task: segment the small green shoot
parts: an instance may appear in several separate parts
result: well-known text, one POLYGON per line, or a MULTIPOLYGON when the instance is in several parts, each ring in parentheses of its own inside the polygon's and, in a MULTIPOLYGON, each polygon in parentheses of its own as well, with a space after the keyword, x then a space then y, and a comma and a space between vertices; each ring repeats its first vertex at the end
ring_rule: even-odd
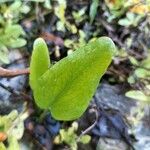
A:
POLYGON ((78 141, 78 137, 76 133, 76 132, 78 128, 78 124, 77 122, 73 122, 71 127, 68 128, 68 130, 62 129, 61 128, 60 133, 57 137, 56 135, 54 142, 55 142, 55 144, 67 143, 65 144, 69 145, 70 149, 72 150, 76 150, 78 149, 78 145, 76 144, 80 143, 87 144, 90 142, 91 138, 89 135, 83 135, 78 141))

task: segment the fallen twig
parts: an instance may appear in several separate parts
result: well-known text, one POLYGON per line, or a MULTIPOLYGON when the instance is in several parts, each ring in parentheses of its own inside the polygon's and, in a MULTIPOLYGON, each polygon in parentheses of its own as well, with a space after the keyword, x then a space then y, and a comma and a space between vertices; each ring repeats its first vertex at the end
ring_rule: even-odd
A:
POLYGON ((31 97, 25 93, 23 92, 15 91, 9 87, 5 86, 4 84, 0 83, 0 87, 1 87, 6 90, 12 94, 16 95, 17 96, 21 96, 27 101, 32 101, 32 97, 31 97))
POLYGON ((30 73, 29 68, 21 69, 15 69, 11 70, 9 69, 5 69, 1 67, 0 68, 0 77, 12 77, 20 75, 29 74, 30 73))
POLYGON ((77 143, 81 138, 82 136, 86 134, 93 129, 96 125, 98 121, 99 116, 98 113, 97 109, 95 108, 94 110, 95 114, 95 118, 96 118, 94 123, 81 133, 77 139, 77 143))

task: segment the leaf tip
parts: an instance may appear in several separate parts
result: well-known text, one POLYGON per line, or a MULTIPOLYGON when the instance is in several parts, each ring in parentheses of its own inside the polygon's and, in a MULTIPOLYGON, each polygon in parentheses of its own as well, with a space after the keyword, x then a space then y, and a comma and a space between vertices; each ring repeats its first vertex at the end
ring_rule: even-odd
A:
POLYGON ((46 44, 43 38, 37 38, 34 42, 34 46, 32 47, 36 47, 40 45, 46 44))
POLYGON ((116 47, 112 39, 108 37, 104 36, 102 37, 101 38, 100 36, 99 41, 106 44, 107 47, 108 45, 108 51, 109 49, 113 57, 115 55, 117 51, 116 48, 116 47))

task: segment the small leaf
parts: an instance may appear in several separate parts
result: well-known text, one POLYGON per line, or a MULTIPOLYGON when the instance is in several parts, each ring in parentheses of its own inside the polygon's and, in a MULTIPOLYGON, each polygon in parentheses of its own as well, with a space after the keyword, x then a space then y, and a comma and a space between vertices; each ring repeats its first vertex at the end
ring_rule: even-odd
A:
MULTIPOLYGON (((30 77, 30 84, 33 89, 36 89, 32 92, 36 92, 36 91, 39 87, 38 83, 38 79, 45 73, 50 66, 50 61, 49 56, 48 49, 44 40, 40 38, 38 39, 34 42, 32 57, 31 60, 30 68, 31 72, 30 77)), ((40 92, 39 94, 41 94, 40 92)))
POLYGON ((22 47, 26 45, 26 40, 25 40, 22 38, 18 38, 16 39, 10 39, 7 43, 8 47, 14 48, 18 48, 22 47))
POLYGON ((143 68, 137 68, 135 71, 135 75, 139 78, 145 78, 149 76, 150 78, 150 72, 147 70, 143 68))
POLYGON ((9 52, 7 48, 7 47, 1 44, 0 45, 0 63, 4 64, 2 63, 7 64, 9 63, 9 59, 8 56, 9 52))
POLYGON ((133 21, 135 18, 135 14, 130 12, 129 11, 126 15, 126 17, 129 19, 127 20, 133 21))
POLYGON ((21 119, 20 121, 19 119, 18 124, 16 124, 15 129, 14 127, 11 131, 11 135, 12 135, 18 140, 22 138, 24 131, 24 123, 21 119))
POLYGON ((99 2, 99 0, 92 0, 92 3, 90 7, 90 15, 89 13, 90 17, 90 22, 92 23, 94 20, 96 15, 99 2))
POLYGON ((130 56, 129 55, 129 59, 133 66, 134 65, 136 66, 139 65, 139 63, 134 57, 130 56))
POLYGON ((26 44, 26 40, 22 38, 20 38, 21 35, 25 35, 25 33, 23 29, 20 25, 9 25, 5 27, 4 34, 3 33, 0 37, 0 42, 5 46, 11 48, 18 48, 24 46, 26 44))
POLYGON ((85 7, 83 7, 83 8, 77 11, 78 12, 74 11, 72 13, 73 17, 76 22, 79 23, 86 18, 84 17, 86 16, 84 16, 86 12, 85 12, 87 8, 85 7))
POLYGON ((81 137, 79 141, 84 144, 88 144, 90 142, 91 138, 89 135, 85 135, 81 137))
POLYGON ((9 34, 8 35, 13 37, 16 38, 20 36, 21 35, 25 35, 25 33, 23 29, 20 25, 11 25, 7 26, 5 30, 5 34, 9 34))
POLYGON ((69 30, 74 34, 78 33, 77 32, 77 29, 75 25, 74 24, 70 24, 70 23, 66 21, 65 23, 68 30, 69 30))
POLYGON ((65 26, 64 22, 60 21, 57 21, 56 26, 56 27, 58 31, 62 31, 65 32, 65 26))
POLYGON ((73 120, 81 116, 88 106, 90 100, 91 100, 94 93, 99 83, 100 79, 105 72, 112 59, 113 52, 115 49, 114 42, 113 44, 112 40, 106 37, 102 37, 90 43, 85 46, 80 48, 65 58, 61 60, 50 68, 48 68, 49 64, 48 61, 49 61, 47 49, 45 43, 40 39, 36 40, 31 60, 30 71, 30 84, 33 91, 34 97, 36 102, 39 107, 50 110, 54 118, 60 120, 73 120))
POLYGON ((131 25, 133 23, 131 21, 126 18, 122 19, 120 19, 118 23, 123 26, 127 26, 127 27, 131 25))
POLYGON ((51 4, 51 0, 45 0, 44 5, 45 8, 50 9, 52 8, 51 4))
POLYGON ((131 75, 130 77, 129 75, 128 82, 128 83, 133 84, 135 83, 135 79, 133 75, 131 75))
POLYGON ((20 150, 20 147, 18 142, 16 138, 12 136, 8 138, 9 148, 8 146, 7 150, 20 150))
POLYGON ((30 7, 26 5, 23 4, 20 9, 20 12, 26 14, 30 11, 30 7))
POLYGON ((143 60, 141 66, 143 66, 145 68, 150 69, 150 54, 148 54, 147 58, 143 60))
POLYGON ((69 39, 67 39, 64 41, 64 45, 68 48, 71 48, 74 43, 74 41, 69 39))
POLYGON ((136 100, 144 101, 148 101, 148 99, 146 95, 141 91, 137 90, 132 90, 128 92, 125 94, 126 96, 132 98, 136 100))

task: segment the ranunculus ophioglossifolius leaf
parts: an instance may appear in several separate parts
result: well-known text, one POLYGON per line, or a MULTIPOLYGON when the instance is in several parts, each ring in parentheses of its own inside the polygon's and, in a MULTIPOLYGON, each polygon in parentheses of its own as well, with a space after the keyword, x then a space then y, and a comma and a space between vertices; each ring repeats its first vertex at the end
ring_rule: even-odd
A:
POLYGON ((47 46, 43 39, 39 38, 34 42, 33 50, 31 59, 30 70, 30 84, 33 91, 34 98, 37 105, 41 108, 45 109, 49 109, 53 117, 58 120, 73 120, 79 118, 87 108, 90 101, 95 92, 101 78, 107 69, 107 68, 111 62, 113 53, 115 49, 115 46, 111 39, 107 37, 101 37, 94 41, 88 43, 87 45, 76 50, 71 54, 61 60, 55 64, 51 65, 47 46))

